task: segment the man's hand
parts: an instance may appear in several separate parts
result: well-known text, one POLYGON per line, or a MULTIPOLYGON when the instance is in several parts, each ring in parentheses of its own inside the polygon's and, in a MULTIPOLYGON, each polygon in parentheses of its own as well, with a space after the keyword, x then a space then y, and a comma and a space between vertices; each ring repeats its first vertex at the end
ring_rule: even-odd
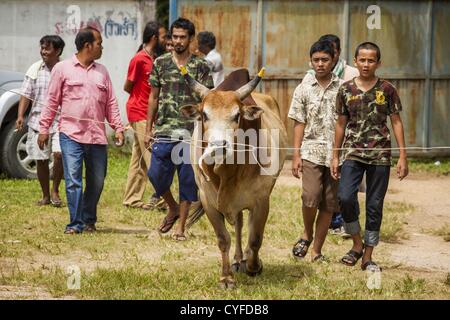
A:
POLYGON ((407 176, 409 172, 406 158, 399 158, 397 165, 397 175, 399 179, 400 180, 401 180, 407 176))
POLYGON ((19 131, 23 129, 24 119, 23 117, 18 117, 16 121, 15 126, 16 130, 20 130, 19 131))
POLYGON ((147 150, 148 149, 150 152, 150 147, 154 139, 153 138, 153 134, 150 130, 150 132, 146 132, 144 138, 144 144, 147 150))
POLYGON ((292 173, 294 177, 299 178, 300 178, 300 174, 303 170, 301 155, 297 154, 295 154, 293 155, 292 164, 292 173))
POLYGON ((334 157, 333 158, 331 164, 331 174, 333 178, 333 179, 337 180, 340 179, 339 161, 339 159, 334 157))
POLYGON ((122 147, 124 144, 124 136, 123 132, 116 132, 115 135, 115 145, 118 147, 122 147))
POLYGON ((49 134, 44 134, 40 133, 38 137, 38 145, 41 150, 45 150, 44 149, 48 142, 49 138, 49 134))

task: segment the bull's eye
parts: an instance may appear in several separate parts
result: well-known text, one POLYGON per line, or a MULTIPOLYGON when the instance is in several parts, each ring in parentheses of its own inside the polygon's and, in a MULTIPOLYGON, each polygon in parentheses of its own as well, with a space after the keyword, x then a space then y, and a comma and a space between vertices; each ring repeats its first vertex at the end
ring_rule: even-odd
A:
POLYGON ((233 115, 233 121, 235 122, 239 122, 240 114, 241 113, 237 113, 234 117, 233 115))
POLYGON ((204 121, 205 121, 209 120, 207 114, 204 112, 202 112, 202 116, 204 121))

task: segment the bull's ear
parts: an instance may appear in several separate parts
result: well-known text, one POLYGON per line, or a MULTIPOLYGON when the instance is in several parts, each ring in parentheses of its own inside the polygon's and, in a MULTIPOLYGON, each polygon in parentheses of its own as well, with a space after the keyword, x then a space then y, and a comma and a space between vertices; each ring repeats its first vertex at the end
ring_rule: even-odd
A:
POLYGON ((253 120, 257 119, 261 116, 264 111, 262 108, 256 105, 248 106, 244 105, 242 108, 242 114, 245 119, 249 120, 253 120))
POLYGON ((180 110, 185 117, 190 118, 196 118, 198 121, 200 118, 200 114, 198 110, 198 106, 196 105, 185 105, 181 107, 180 110))

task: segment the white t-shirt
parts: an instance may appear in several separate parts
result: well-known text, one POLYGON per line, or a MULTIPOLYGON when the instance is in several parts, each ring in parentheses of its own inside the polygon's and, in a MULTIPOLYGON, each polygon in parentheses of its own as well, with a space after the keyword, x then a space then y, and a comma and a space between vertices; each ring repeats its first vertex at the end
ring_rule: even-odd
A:
POLYGON ((213 49, 205 56, 205 60, 206 60, 210 68, 214 84, 214 87, 217 87, 224 79, 224 69, 223 67, 221 55, 214 49, 213 49))

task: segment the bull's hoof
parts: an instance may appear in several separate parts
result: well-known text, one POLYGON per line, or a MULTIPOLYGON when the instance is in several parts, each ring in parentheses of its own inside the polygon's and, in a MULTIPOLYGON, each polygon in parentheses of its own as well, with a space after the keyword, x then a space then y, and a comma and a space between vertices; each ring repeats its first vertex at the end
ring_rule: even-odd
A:
POLYGON ((230 276, 226 277, 221 277, 219 284, 220 288, 223 289, 232 289, 236 288, 236 283, 234 279, 230 276))
POLYGON ((231 265, 231 269, 233 273, 244 273, 246 269, 246 261, 244 260, 240 262, 235 262, 231 265))
POLYGON ((243 260, 242 262, 241 260, 239 272, 243 272, 247 274, 249 276, 253 277, 261 274, 263 270, 263 267, 262 260, 259 260, 259 266, 258 270, 254 271, 255 270, 250 270, 247 266, 247 260, 243 260))

